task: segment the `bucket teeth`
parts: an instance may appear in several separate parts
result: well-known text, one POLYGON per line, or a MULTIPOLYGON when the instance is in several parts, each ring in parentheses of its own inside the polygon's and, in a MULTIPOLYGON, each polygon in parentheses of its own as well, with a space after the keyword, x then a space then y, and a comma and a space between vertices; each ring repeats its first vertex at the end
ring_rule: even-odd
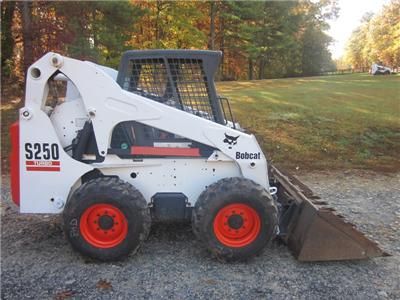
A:
POLYGON ((270 170, 272 179, 278 184, 278 202, 286 203, 284 199, 280 199, 279 196, 288 198, 294 200, 287 212, 281 215, 280 226, 285 227, 280 230, 285 233, 283 239, 298 260, 303 261, 323 261, 342 260, 363 259, 381 256, 388 256, 389 254, 382 250, 379 246, 377 242, 371 240, 365 235, 357 229, 355 225, 349 222, 333 208, 328 206, 327 202, 322 200, 311 191, 307 186, 302 183, 295 177, 285 175, 272 165, 270 170))

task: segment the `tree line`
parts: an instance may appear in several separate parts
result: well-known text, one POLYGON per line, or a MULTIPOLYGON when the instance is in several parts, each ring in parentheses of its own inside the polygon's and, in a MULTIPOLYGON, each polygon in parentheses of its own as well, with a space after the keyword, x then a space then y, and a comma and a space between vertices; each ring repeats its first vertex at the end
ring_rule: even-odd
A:
POLYGON ((400 0, 392 0, 389 4, 385 5, 380 13, 377 14, 369 13, 364 16, 362 20, 362 24, 353 32, 348 42, 344 59, 345 64, 351 65, 354 68, 369 66, 373 63, 380 63, 392 67, 400 67, 400 0))
POLYGON ((1 3, 2 41, 2 78, 21 81, 28 66, 46 52, 53 51, 80 59, 84 59, 117 68, 122 52, 129 49, 202 49, 221 50, 224 54, 218 77, 222 80, 255 79, 311 75, 334 69, 328 47, 332 40, 325 32, 328 27, 328 20, 338 16, 337 0, 269 1, 157 1, 107 1, 89 2, 79 1, 57 2, 38 1, 15 2, 9 1, 1 3))

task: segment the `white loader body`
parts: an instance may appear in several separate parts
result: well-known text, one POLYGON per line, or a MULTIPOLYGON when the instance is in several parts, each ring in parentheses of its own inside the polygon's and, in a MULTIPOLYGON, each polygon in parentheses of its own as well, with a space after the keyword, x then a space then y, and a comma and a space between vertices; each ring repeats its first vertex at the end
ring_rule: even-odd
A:
MULTIPOLYGON (((187 197, 188 205, 194 205, 199 195, 206 187, 222 178, 229 177, 243 177, 253 180, 268 190, 267 161, 254 136, 154 101, 122 89, 115 81, 116 74, 113 70, 90 63, 69 58, 49 52, 28 69, 25 105, 20 111, 19 132, 19 171, 20 211, 24 213, 61 213, 70 193, 81 185, 81 177, 96 168, 104 175, 117 176, 139 189, 149 204, 156 193, 181 192, 187 197), (215 149, 208 157, 190 158, 178 156, 167 159, 163 158, 125 159, 109 153, 112 132, 115 126, 124 121, 133 121, 169 132, 202 144, 207 145, 215 149), (67 148, 88 120, 92 123, 99 154, 105 159, 101 162, 85 163, 74 159, 67 148), (49 90, 48 80, 55 75, 55 80, 68 80, 67 96, 64 102, 53 109, 46 108, 46 101, 49 90), (235 137, 235 142, 227 143, 226 136, 235 137)), ((171 144, 165 143, 161 148, 169 148, 171 144)), ((184 144, 175 146, 184 147, 184 144)))
POLYGON ((371 74, 374 75, 389 75, 393 72, 392 71, 389 67, 387 67, 377 64, 373 64, 371 68, 371 74))

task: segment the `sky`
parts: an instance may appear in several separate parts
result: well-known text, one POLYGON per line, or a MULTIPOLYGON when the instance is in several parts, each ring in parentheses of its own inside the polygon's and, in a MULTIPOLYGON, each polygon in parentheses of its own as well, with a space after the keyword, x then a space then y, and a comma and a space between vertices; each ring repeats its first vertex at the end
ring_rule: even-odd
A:
POLYGON ((381 10, 384 4, 388 4, 391 0, 338 0, 339 8, 340 6, 339 18, 333 21, 329 22, 331 27, 328 33, 334 40, 334 42, 330 48, 332 55, 333 59, 340 58, 344 53, 345 48, 347 40, 350 38, 352 31, 356 29, 360 24, 361 19, 364 14, 368 12, 372 12, 375 14, 381 10))

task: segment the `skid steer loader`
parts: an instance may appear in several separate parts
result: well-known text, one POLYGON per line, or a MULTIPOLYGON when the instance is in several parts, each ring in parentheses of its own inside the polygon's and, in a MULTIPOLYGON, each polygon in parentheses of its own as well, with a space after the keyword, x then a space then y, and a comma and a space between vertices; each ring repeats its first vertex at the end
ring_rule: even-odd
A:
POLYGON ((53 53, 46 54, 28 69, 25 105, 20 109, 19 122, 12 124, 11 182, 13 199, 23 213, 63 214, 65 235, 73 248, 85 255, 101 260, 116 260, 135 252, 148 235, 152 222, 180 222, 191 221, 196 236, 214 255, 223 260, 243 260, 257 254, 277 235, 287 244, 297 258, 302 261, 314 261, 360 259, 386 255, 375 242, 371 241, 329 207, 295 178, 286 175, 272 165, 268 168, 266 158, 254 136, 244 132, 233 119, 228 102, 217 95, 214 83, 214 75, 220 62, 221 52, 185 50, 153 50, 149 51, 129 51, 123 54, 118 72, 112 69, 89 62, 76 60, 53 53), (60 96, 50 91, 54 89, 65 92, 60 96))

